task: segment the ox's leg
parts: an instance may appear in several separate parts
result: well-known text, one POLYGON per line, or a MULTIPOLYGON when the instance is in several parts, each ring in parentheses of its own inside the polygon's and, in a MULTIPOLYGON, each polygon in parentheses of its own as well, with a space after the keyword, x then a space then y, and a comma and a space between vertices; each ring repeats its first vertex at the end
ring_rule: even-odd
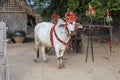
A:
POLYGON ((56 45, 55 48, 55 50, 57 58, 57 65, 59 69, 60 67, 60 58, 59 49, 56 45))
POLYGON ((36 53, 34 57, 33 61, 36 62, 40 61, 39 52, 39 48, 40 42, 36 34, 37 33, 34 33, 35 45, 35 49, 36 53))
POLYGON ((41 58, 39 56, 39 48, 37 48, 37 58, 41 58))
POLYGON ((46 47, 42 45, 41 48, 42 53, 43 57, 43 61, 46 62, 47 60, 45 54, 45 49, 46 47))
POLYGON ((63 64, 63 57, 65 49, 60 50, 59 47, 55 47, 55 49, 58 61, 57 59, 57 65, 59 69, 63 68, 64 67, 63 64))
POLYGON ((35 62, 39 62, 40 61, 40 57, 38 56, 40 56, 39 52, 39 48, 36 48, 35 52, 36 50, 36 53, 33 60, 35 62))
POLYGON ((60 66, 63 67, 64 67, 63 61, 63 57, 64 55, 65 49, 61 49, 63 50, 60 50, 60 66))

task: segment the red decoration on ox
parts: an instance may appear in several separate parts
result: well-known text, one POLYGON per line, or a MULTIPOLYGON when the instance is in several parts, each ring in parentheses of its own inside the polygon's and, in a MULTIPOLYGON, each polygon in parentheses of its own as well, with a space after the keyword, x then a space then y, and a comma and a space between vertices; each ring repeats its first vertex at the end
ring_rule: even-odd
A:
POLYGON ((52 18, 58 18, 58 14, 54 12, 52 15, 52 18))
POLYGON ((52 15, 53 23, 57 23, 57 20, 59 16, 58 15, 55 11, 52 15))
POLYGON ((70 23, 72 24, 72 23, 78 19, 78 17, 75 13, 71 12, 68 8, 68 10, 65 15, 65 20, 70 23))

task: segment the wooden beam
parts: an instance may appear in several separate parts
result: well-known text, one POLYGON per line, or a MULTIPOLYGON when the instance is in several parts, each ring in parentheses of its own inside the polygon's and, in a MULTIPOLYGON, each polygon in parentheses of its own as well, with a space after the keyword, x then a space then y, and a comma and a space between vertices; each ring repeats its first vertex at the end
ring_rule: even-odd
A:
POLYGON ((21 11, 0 11, 0 13, 25 13, 27 12, 21 11))
MULTIPOLYGON (((113 26, 105 25, 92 25, 92 28, 113 28, 113 26)), ((90 25, 87 25, 83 24, 83 27, 89 28, 90 25)))

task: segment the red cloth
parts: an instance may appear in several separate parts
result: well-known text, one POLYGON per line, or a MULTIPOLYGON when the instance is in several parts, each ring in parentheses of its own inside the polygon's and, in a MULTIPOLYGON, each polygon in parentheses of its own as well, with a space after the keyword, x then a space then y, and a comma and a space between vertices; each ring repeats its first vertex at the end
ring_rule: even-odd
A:
POLYGON ((76 21, 78 18, 77 14, 74 13, 73 21, 76 21))
POLYGON ((106 17, 109 17, 110 15, 109 10, 107 8, 106 17))
POLYGON ((75 13, 73 14, 72 12, 68 11, 65 15, 66 18, 65 19, 67 22, 72 23, 78 19, 78 17, 75 13))
POLYGON ((88 7, 89 10, 92 15, 95 15, 95 12, 92 6, 89 4, 88 7))
POLYGON ((65 17, 71 16, 71 12, 69 10, 65 15, 65 17))
POLYGON ((53 25, 50 31, 50 39, 52 48, 54 48, 54 47, 53 34, 54 30, 57 23, 53 24, 53 25))
POLYGON ((52 15, 52 18, 58 18, 58 14, 54 12, 52 15))

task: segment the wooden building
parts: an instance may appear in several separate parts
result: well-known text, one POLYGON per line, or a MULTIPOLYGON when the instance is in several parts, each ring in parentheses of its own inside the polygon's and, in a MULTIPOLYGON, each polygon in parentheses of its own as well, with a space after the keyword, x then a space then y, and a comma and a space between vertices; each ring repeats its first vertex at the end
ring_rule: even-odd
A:
POLYGON ((39 22, 41 21, 39 20, 41 20, 39 15, 36 13, 34 9, 26 4, 25 0, 0 0, 0 21, 2 21, 6 22, 6 26, 8 27, 8 32, 11 33, 12 33, 16 30, 25 30, 23 31, 27 32, 29 28, 27 30, 27 24, 30 25, 28 24, 33 24, 29 26, 33 26, 34 23, 34 25, 39 22))

